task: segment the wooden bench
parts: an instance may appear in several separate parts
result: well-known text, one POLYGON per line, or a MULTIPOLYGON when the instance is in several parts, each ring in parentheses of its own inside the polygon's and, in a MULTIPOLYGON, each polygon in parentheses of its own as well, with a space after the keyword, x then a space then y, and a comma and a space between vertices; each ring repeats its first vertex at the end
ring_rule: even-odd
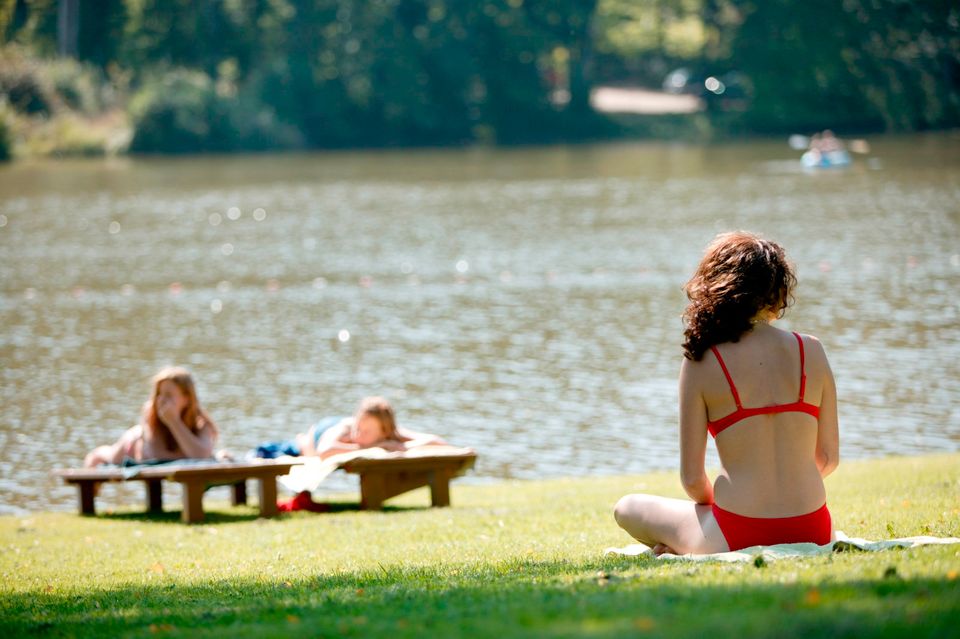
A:
POLYGON ((218 462, 182 464, 173 463, 160 465, 126 468, 118 467, 58 470, 53 473, 62 478, 65 483, 75 485, 79 488, 80 512, 85 515, 95 515, 96 487, 103 482, 142 481, 146 484, 147 512, 162 512, 162 481, 173 481, 181 484, 183 491, 182 521, 186 523, 200 522, 204 519, 202 500, 206 488, 213 485, 231 485, 233 489, 232 502, 236 505, 247 504, 246 479, 256 479, 259 483, 260 514, 263 518, 277 515, 277 494, 276 477, 287 474, 297 462, 264 460, 250 462, 218 462))
POLYGON ((429 485, 431 492, 431 502, 434 507, 450 506, 449 483, 451 479, 464 473, 474 466, 477 455, 473 451, 458 454, 449 454, 433 456, 417 456, 375 459, 352 459, 341 464, 339 468, 347 472, 360 475, 361 488, 361 509, 370 510, 381 509, 385 500, 411 490, 429 485))

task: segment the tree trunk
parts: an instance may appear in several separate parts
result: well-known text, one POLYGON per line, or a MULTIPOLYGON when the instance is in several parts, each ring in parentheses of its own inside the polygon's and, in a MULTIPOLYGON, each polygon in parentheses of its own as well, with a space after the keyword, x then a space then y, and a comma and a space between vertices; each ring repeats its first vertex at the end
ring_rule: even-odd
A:
POLYGON ((59 0, 58 7, 58 52, 59 56, 77 57, 77 49, 79 30, 80 0, 59 0))

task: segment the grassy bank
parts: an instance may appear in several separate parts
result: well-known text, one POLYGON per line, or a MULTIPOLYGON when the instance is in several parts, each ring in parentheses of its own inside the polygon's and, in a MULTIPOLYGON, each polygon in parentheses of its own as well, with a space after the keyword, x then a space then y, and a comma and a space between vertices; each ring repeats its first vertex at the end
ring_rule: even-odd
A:
MULTIPOLYGON (((0 629, 8 636, 216 636, 424 636, 612 636, 617 635, 698 637, 710 632, 758 636, 945 636, 956 632, 960 618, 960 545, 865 554, 844 554, 756 565, 663 563, 646 558, 603 558, 602 548, 631 542, 612 522, 611 507, 621 494, 640 490, 679 495, 672 473, 631 477, 578 479, 454 487, 452 509, 428 509, 425 490, 394 501, 386 513, 364 513, 345 508, 329 514, 296 514, 269 521, 255 519, 254 508, 214 508, 206 525, 186 526, 177 523, 177 512, 162 520, 123 512, 91 519, 63 513, 0 518, 0 629)), ((960 454, 845 463, 827 484, 836 526, 850 535, 872 538, 915 535, 960 536, 960 454)))

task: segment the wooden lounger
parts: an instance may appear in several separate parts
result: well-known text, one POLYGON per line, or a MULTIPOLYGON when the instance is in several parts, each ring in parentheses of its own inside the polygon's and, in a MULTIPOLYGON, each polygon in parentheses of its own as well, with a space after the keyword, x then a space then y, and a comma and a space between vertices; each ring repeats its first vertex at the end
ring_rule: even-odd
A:
POLYGON ((339 468, 349 473, 359 474, 361 486, 361 508, 368 510, 381 509, 385 500, 411 490, 425 486, 430 486, 432 507, 450 506, 449 483, 451 479, 464 473, 474 465, 477 455, 472 450, 458 454, 448 454, 432 456, 421 455, 415 456, 377 459, 356 458, 340 464, 339 468))
POLYGON ((94 499, 97 485, 104 482, 142 481, 146 484, 148 512, 162 512, 162 480, 179 482, 183 489, 183 502, 182 519, 186 524, 204 520, 202 500, 205 489, 212 485, 233 485, 233 505, 246 504, 246 479, 256 479, 259 483, 260 513, 262 517, 274 517, 277 513, 277 476, 284 475, 298 462, 263 460, 250 462, 218 462, 182 464, 174 463, 137 468, 135 474, 130 474, 133 469, 119 467, 57 470, 54 474, 61 477, 68 484, 74 484, 79 488, 80 514, 95 515, 94 499))

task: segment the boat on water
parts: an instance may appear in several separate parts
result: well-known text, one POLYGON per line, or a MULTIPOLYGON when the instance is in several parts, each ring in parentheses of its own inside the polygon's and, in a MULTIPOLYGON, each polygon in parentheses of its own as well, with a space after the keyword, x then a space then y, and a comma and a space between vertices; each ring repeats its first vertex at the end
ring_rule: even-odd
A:
POLYGON ((823 152, 816 149, 810 149, 803 154, 801 158, 802 165, 806 168, 835 168, 846 167, 851 164, 851 159, 850 155, 846 150, 840 149, 823 152))

